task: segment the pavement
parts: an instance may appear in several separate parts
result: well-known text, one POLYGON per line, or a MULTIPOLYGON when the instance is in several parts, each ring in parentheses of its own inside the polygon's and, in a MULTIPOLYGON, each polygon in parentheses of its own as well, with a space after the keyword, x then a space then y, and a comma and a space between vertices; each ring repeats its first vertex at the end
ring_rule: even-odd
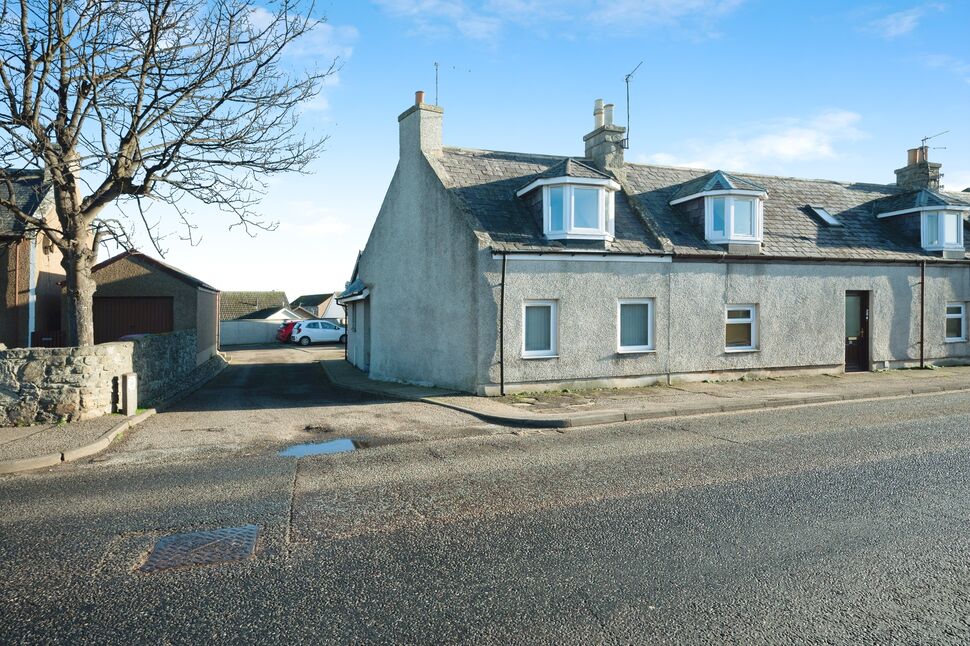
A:
POLYGON ((445 406, 497 424, 532 427, 563 428, 637 420, 675 417, 903 396, 970 389, 970 366, 964 366, 916 370, 905 370, 730 381, 710 381, 638 388, 580 390, 519 394, 496 398, 478 397, 437 389, 373 380, 341 358, 331 358, 321 362, 332 383, 339 386, 369 393, 445 406))
MULTIPOLYGON (((258 351, 248 351, 208 389, 209 411, 184 402, 179 413, 160 413, 135 429, 106 454, 57 469, 0 478, 0 639, 4 643, 348 643, 591 644, 968 643, 970 632, 970 393, 958 392, 603 425, 581 429, 504 429, 492 434, 457 434, 481 421, 441 407, 369 397, 322 385, 328 405, 314 410, 300 384, 246 384, 262 374, 320 376, 318 358, 271 368, 257 361, 258 351), (244 561, 145 574, 137 570, 160 539, 174 534, 249 524, 260 528, 254 555, 244 561), (347 453, 294 459, 277 456, 278 449, 310 432, 293 428, 299 418, 323 421, 362 405, 353 422, 379 436, 428 432, 426 441, 389 443, 347 453), (219 395, 252 408, 233 417, 214 402, 219 395), (366 416, 373 402, 385 417, 366 416), (160 452, 144 460, 149 445, 160 452)), ((325 438, 351 428, 342 420, 325 438)))

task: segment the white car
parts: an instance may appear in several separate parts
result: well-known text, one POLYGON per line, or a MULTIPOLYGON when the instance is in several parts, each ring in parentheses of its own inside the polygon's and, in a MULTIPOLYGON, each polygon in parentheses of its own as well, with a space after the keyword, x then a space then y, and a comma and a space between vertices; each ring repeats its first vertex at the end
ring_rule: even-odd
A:
POLYGON ((298 343, 302 346, 306 346, 312 343, 329 342, 333 342, 346 343, 346 329, 340 325, 323 320, 305 320, 298 321, 294 327, 290 338, 292 342, 298 343))

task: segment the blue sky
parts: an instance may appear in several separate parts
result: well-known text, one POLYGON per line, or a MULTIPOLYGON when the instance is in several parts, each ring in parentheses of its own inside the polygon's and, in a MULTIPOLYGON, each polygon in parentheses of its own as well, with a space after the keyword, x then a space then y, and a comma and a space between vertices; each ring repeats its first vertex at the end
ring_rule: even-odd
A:
POLYGON ((942 162, 947 190, 970 188, 970 2, 787 2, 771 0, 390 0, 338 0, 316 5, 328 22, 293 58, 295 65, 341 56, 341 71, 302 115, 307 131, 329 134, 327 149, 306 176, 274 177, 261 209, 268 219, 280 221, 279 229, 251 238, 239 230, 228 231, 228 216, 189 203, 203 239, 198 247, 169 237, 167 261, 224 290, 283 289, 292 299, 301 293, 339 290, 348 278, 358 251, 363 248, 398 158, 397 115, 413 102, 413 91, 423 88, 434 102, 434 62, 440 62, 439 104, 444 108, 445 145, 558 154, 583 154, 582 136, 591 129, 593 99, 616 102, 616 121, 625 122, 624 75, 644 60, 632 83, 631 161, 846 180, 888 183, 923 136, 951 131, 930 143, 947 149, 931 151, 931 159, 942 162))

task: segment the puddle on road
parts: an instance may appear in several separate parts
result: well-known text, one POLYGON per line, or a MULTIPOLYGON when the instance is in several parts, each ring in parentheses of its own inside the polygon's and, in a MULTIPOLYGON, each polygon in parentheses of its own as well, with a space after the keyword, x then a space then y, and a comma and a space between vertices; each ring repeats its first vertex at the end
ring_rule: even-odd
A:
POLYGON ((300 457, 348 452, 363 448, 368 448, 369 445, 363 441, 346 438, 322 442, 297 444, 279 452, 278 455, 285 457, 300 457))

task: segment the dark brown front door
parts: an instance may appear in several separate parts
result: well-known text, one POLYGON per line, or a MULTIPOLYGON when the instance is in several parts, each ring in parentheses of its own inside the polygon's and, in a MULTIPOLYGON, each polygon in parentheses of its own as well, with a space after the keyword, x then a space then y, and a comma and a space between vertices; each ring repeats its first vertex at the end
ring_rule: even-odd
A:
POLYGON ((845 298, 845 371, 869 371, 869 303, 868 292, 856 291, 848 291, 845 298))

